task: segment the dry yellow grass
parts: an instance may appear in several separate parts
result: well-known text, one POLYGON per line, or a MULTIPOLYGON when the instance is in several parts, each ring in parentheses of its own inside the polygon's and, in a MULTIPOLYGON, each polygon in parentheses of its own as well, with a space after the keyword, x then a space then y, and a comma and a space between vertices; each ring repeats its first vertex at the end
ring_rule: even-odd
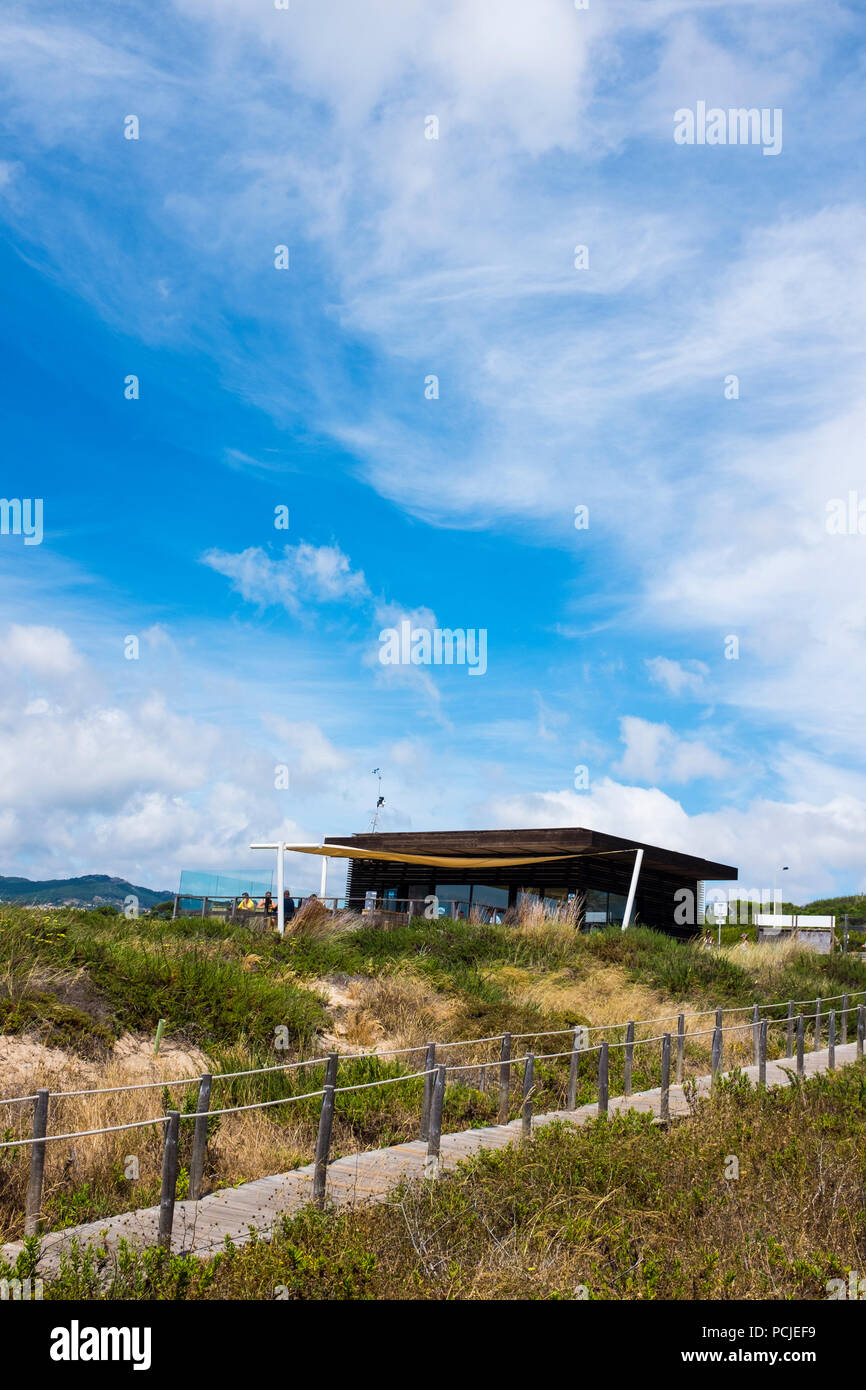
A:
MULTIPOLYGON (((7 1072, 5 1094, 31 1095, 40 1085, 51 1089, 49 1133, 71 1133, 162 1119, 163 1087, 62 1097, 56 1093, 198 1077, 210 1064, 203 1054, 166 1044, 165 1053, 153 1059, 152 1040, 127 1036, 117 1043, 123 1055, 103 1063, 88 1063, 25 1039, 2 1039, 8 1060, 13 1044, 21 1059, 13 1085, 7 1072)), ((51 1229, 93 1218, 105 1213, 151 1205, 158 1200, 164 1137, 162 1122, 149 1126, 52 1142, 46 1148, 43 1206, 51 1229)), ((311 1159, 317 1132, 317 1113, 304 1115, 289 1106, 278 1121, 273 1110, 252 1110, 222 1116, 208 1143, 206 1191, 288 1170, 311 1159)), ((28 1174, 27 1150, 4 1151, 0 1177, 0 1242, 20 1237, 28 1174)), ((4 1107, 3 1126, 9 1126, 9 1137, 28 1137, 32 1120, 32 1104, 4 1107)), ((350 1125, 337 1116, 334 1123, 333 1150, 351 1152, 359 1147, 350 1125)), ((184 1097, 197 1088, 172 1086, 171 1099, 181 1109, 184 1097)), ((226 1101, 216 1083, 211 1102, 215 1110, 226 1101)), ((311 1073, 307 1089, 321 1085, 320 1074, 311 1073)), ((182 1125, 182 1144, 190 1139, 190 1123, 182 1125)), ((182 1176, 178 1191, 185 1196, 182 1176)), ((255 1065, 253 1057, 242 1065, 255 1065)))
MULTIPOLYGON (((86 1062, 59 1049, 47 1049, 29 1039, 3 1039, 5 1095, 29 1095, 42 1086, 52 1091, 48 1131, 54 1134, 88 1130, 162 1117, 162 1088, 62 1098, 56 1093, 155 1082, 200 1074, 207 1063, 201 1053, 167 1044, 157 1059, 152 1056, 152 1039, 137 1039, 128 1034, 118 1041, 116 1057, 104 1062, 86 1062)), ((158 1182, 162 1159, 163 1127, 159 1126, 53 1142, 46 1146, 44 1202, 63 1205, 64 1197, 86 1182, 96 1186, 117 1181, 126 1169, 138 1176, 128 1179, 131 1206, 137 1205, 136 1190, 149 1190, 158 1182)), ((3 1181, 3 1211, 22 1210, 27 1180, 27 1162, 20 1152, 8 1151, 3 1181)), ((30 1131, 32 1105, 3 1106, 3 1124, 11 1129, 9 1137, 26 1137, 30 1131)), ((9 1237, 15 1225, 0 1215, 0 1237, 9 1237)), ((174 1087, 171 1094, 180 1101, 185 1088, 174 1087)))
MULTIPOLYGON (((533 1004, 550 1011, 576 1011, 593 1025, 659 1017, 671 1009, 671 1004, 650 988, 631 981, 621 966, 600 964, 583 978, 576 980, 570 970, 551 972, 522 970, 516 967, 503 967, 495 977, 505 983, 512 998, 518 1003, 533 1004)), ((679 1009, 674 1006, 674 1018, 679 1009)))
MULTIPOLYGON (((623 968, 616 965, 597 963, 580 979, 575 979, 572 970, 536 971, 514 966, 504 966, 493 972, 496 981, 505 985, 514 1003, 536 1006, 546 1011, 574 1014, 585 1019, 590 1027, 619 1024, 635 1019, 637 1039, 676 1032, 678 1013, 684 1013, 686 1034, 694 1037, 686 1056, 683 1075, 700 1075, 708 1072, 714 1016, 712 1010, 698 1013, 694 1004, 687 1000, 672 1003, 658 992, 631 980, 623 968)), ((739 1015, 725 1015, 724 1060, 726 1066, 751 1064, 753 1044, 750 1015, 745 1012, 739 1015)), ((533 923, 529 931, 543 930, 533 923)))
POLYGON ((311 940, 324 940, 356 930, 365 925, 365 919, 359 914, 347 911, 336 913, 328 911, 318 900, 306 902, 285 925, 286 932, 294 937, 305 937, 311 940))
POLYGON ((359 977, 343 981, 322 981, 327 992, 335 1020, 334 1032, 330 1036, 338 1046, 376 1050, 422 1045, 444 1025, 454 1012, 454 1003, 438 994, 426 983, 407 970, 378 978, 359 977))
POLYGON ((722 948, 722 954, 742 968, 754 973, 756 979, 772 984, 783 968, 790 965, 792 961, 806 954, 811 955, 809 949, 794 940, 785 940, 777 943, 758 945, 755 941, 740 942, 722 948))
MULTIPOLYGON (((623 967, 591 959, 577 967, 564 962, 573 958, 574 928, 569 924, 530 910, 514 928, 515 961, 538 960, 538 966, 514 963, 492 966, 486 972, 514 1004, 585 1019, 590 1026, 666 1018, 665 1022, 637 1026, 638 1038, 676 1029, 676 1013, 695 1013, 690 1000, 670 1001, 651 988, 631 980, 623 967)), ((440 994, 408 967, 380 977, 333 977, 313 984, 329 1002, 334 1029, 321 1040, 322 1049, 355 1052, 421 1046, 430 1038, 447 1038, 461 1000, 440 994)), ((0 1065, 5 1075, 4 1094, 29 1094, 42 1085, 56 1091, 192 1077, 211 1067, 204 1055, 166 1043, 159 1059, 150 1056, 151 1040, 122 1038, 109 1062, 89 1062, 25 1039, 0 1039, 0 1065)), ((129 1159, 137 1159, 138 1180, 129 1180, 129 1207, 152 1203, 158 1190, 163 1130, 159 1127, 53 1143, 47 1149, 45 1199, 63 1219, 77 1219, 73 1196, 86 1183, 96 1192, 116 1195, 129 1159), (64 1193, 70 1195, 68 1218, 64 1218, 64 1193)), ((269 1110, 223 1116, 209 1146, 208 1186, 227 1185, 285 1170, 310 1158, 315 1140, 315 1119, 269 1110)), ((161 1116, 163 1108, 161 1089, 52 1100, 51 1132, 97 1128, 161 1116)), ((778 996, 775 980, 781 968, 804 949, 790 942, 773 949, 734 945, 724 953, 750 971, 767 1000, 778 996)), ((752 1035, 749 1013, 725 1018, 724 1065, 751 1063, 752 1035), (743 1026, 730 1030, 736 1016, 743 1026)), ((686 1049, 686 1076, 708 1071, 712 1013, 686 1019, 687 1032, 695 1036, 686 1049)), ((0 1167, 0 1188, 5 1212, 22 1211, 27 1163, 18 1155, 0 1167)), ((350 1152, 376 1143, 375 1116, 356 1133, 337 1116, 334 1151, 350 1152)), ((298 934, 327 935, 353 927, 352 918, 339 921, 312 910, 292 926, 298 934)), ((29 1131, 31 1106, 12 1107, 0 1123, 11 1125, 11 1137, 24 1137, 29 1131)), ((233 943, 214 941, 207 949, 238 952, 247 970, 261 969, 262 957, 233 943)), ((460 1062, 491 1062, 490 1046, 461 1050, 460 1062)), ((415 1123, 409 1113, 386 1120, 386 1125, 415 1123)), ((8 1216, 0 1237, 21 1233, 8 1216)), ((258 1065, 254 1056, 233 1063, 229 1070, 258 1065)), ((178 1103, 185 1093, 179 1087, 171 1092, 178 1103)), ((782 1042, 781 1029, 771 1035, 777 1046, 782 1042)))

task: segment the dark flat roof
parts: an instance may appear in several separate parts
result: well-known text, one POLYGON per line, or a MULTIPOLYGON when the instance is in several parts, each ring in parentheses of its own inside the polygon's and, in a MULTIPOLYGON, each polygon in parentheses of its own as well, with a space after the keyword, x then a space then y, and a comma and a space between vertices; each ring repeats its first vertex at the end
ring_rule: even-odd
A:
POLYGON ((643 866, 663 872, 678 873, 699 880, 737 880, 738 868, 698 857, 581 827, 379 833, 326 837, 325 843, 375 850, 416 853, 495 856, 546 855, 586 855, 595 852, 644 850, 643 866))

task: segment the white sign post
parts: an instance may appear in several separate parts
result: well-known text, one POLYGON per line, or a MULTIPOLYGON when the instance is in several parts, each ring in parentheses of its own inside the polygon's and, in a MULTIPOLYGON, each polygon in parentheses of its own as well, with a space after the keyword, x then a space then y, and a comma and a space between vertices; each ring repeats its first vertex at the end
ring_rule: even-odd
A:
POLYGON ((712 904, 713 910, 717 923, 717 933, 718 949, 721 949, 721 932, 722 922, 727 919, 728 911, 728 905, 724 902, 717 901, 712 904))

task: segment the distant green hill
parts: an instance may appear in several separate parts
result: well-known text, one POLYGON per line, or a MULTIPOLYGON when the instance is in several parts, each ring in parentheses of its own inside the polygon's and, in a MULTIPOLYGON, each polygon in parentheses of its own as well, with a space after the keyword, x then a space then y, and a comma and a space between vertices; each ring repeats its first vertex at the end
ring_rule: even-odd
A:
POLYGON ((795 910, 801 913, 835 915, 839 924, 846 913, 853 919, 866 920, 866 895, 851 895, 851 896, 831 898, 816 901, 795 910))
POLYGON ((140 907, 150 908, 173 897, 170 891, 159 891, 131 884, 127 880, 100 874, 93 874, 79 877, 51 880, 30 880, 26 878, 0 876, 0 901, 19 904, 70 905, 84 907, 94 907, 106 904, 122 907, 125 898, 133 893, 138 898, 140 907))
MULTIPOLYGON (((780 912, 786 914, 831 915, 836 917, 837 926, 842 926, 846 912, 852 923, 856 921, 866 921, 866 895, 851 895, 844 897, 840 897, 816 900, 803 906, 786 901, 781 903, 780 912)), ((770 902, 763 905, 753 905, 748 914, 748 920, 752 920, 755 911, 769 913, 773 910, 770 902)))

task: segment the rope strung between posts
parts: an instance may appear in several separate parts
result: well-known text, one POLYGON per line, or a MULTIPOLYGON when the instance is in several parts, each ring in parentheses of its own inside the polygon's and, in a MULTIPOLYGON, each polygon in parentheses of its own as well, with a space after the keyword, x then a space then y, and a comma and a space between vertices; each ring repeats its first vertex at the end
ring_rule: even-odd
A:
POLYGON ((4 1148, 30 1145, 84 1137, 144 1127, 154 1124, 163 1124, 167 1122, 169 1116, 164 1115, 151 1119, 74 1133, 38 1136, 34 1138, 1 1142, 0 1148, 4 1148))
MULTIPOLYGON (((120 1086, 84 1089, 50 1093, 53 1100, 102 1094, 115 1094, 127 1091, 160 1089, 164 1087, 199 1084, 201 1076, 131 1084, 120 1086)), ((212 1074, 212 1082, 291 1070, 323 1064, 327 1061, 326 1055, 313 1058, 228 1073, 212 1074)), ((629 1022, 635 1026, 645 1026, 680 1018, 678 1014, 673 1013, 655 1018, 585 1026, 583 1032, 589 1034, 627 1028, 629 1022)), ((424 1043, 408 1047, 355 1054, 341 1054, 341 1060, 373 1060, 383 1057, 404 1055, 425 1050, 424 1043)), ((484 1037, 437 1043, 437 1048, 447 1049, 490 1042, 501 1042, 506 1033, 484 1037)), ((575 1030, 571 1027, 566 1029, 511 1034, 512 1039, 521 1040, 571 1035, 575 1030)), ((809 1000, 792 1000, 757 1005, 758 1009, 780 1009, 795 1005, 818 1004, 817 998, 809 1000)), ((866 993, 866 989, 820 998, 823 1005, 848 998, 849 1002, 866 993)), ((36 1094, 0 1099, 0 1104, 14 1104, 36 1100, 36 1094)), ((754 1004, 720 1009, 723 1015, 746 1013, 755 1008, 754 1004)), ((704 1017, 720 1011, 705 1009, 682 1014, 684 1020, 704 1017)), ((827 1013, 822 1010, 809 1013, 808 1018, 826 1017, 827 1013)), ((689 1038, 703 1036, 709 1030, 689 1032, 689 1038)), ((745 1022, 737 1027, 746 1028, 751 1026, 750 1022, 745 1022)), ((785 1021, 784 1016, 781 1020, 767 1019, 768 1022, 785 1021)))
MULTIPOLYGON (((156 1118, 79 1132, 0 1142, 0 1148, 23 1146, 39 1143, 93 1136, 167 1122, 168 1116, 164 1115, 156 1118)), ((320 1097, 324 1094, 324 1088, 281 1098, 203 1112, 206 1117, 236 1113, 320 1097)), ((332 1088, 336 1094, 403 1082, 435 1074, 436 1068, 350 1086, 332 1088)), ((180 1120, 201 1119, 202 1115, 196 1112, 186 1112, 179 1115, 180 1120)))

